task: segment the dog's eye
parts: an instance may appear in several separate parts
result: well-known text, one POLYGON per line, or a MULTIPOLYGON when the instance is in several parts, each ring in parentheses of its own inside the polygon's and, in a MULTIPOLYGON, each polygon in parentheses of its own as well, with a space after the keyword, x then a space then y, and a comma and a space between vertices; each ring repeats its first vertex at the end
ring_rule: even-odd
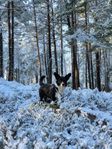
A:
POLYGON ((67 82, 66 81, 64 85, 67 86, 67 82))
POLYGON ((62 82, 62 86, 65 86, 64 82, 63 84, 62 82))
POLYGON ((58 82, 56 82, 59 87, 60 83, 61 82, 56 81, 58 82))

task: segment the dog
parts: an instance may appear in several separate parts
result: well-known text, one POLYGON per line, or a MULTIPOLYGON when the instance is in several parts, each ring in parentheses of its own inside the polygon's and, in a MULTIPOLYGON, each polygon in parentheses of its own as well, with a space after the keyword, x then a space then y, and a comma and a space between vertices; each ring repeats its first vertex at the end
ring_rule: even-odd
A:
POLYGON ((62 95, 64 90, 67 85, 67 83, 71 75, 71 73, 69 73, 65 76, 60 76, 58 73, 54 72, 54 74, 56 81, 56 85, 58 89, 59 95, 62 95))
POLYGON ((40 86, 39 91, 40 101, 41 101, 45 102, 44 101, 48 103, 53 102, 51 101, 57 102, 58 98, 60 98, 63 92, 65 87, 67 86, 67 82, 69 79, 71 75, 71 73, 67 74, 64 78, 64 76, 60 76, 59 74, 55 72, 54 75, 56 80, 56 84, 47 84, 43 83, 43 81, 45 78, 45 76, 43 76, 41 77, 39 82, 40 86))
POLYGON ((53 84, 47 84, 43 83, 43 81, 45 78, 45 76, 42 76, 40 79, 40 83, 39 81, 40 86, 39 91, 40 101, 41 101, 49 103, 52 101, 56 102, 57 100, 56 93, 58 90, 58 88, 53 84))

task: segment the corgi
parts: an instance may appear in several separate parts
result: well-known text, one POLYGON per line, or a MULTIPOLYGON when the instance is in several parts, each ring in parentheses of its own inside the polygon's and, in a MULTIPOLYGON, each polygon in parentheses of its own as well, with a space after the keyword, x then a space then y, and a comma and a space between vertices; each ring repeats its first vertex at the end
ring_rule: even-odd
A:
POLYGON ((69 73, 65 76, 61 76, 57 73, 55 71, 54 75, 56 80, 56 85, 58 89, 58 92, 56 92, 60 95, 58 96, 62 95, 64 90, 67 85, 67 83, 71 75, 71 73, 69 73))
POLYGON ((42 76, 40 79, 40 83, 39 81, 40 86, 39 91, 40 101, 46 102, 49 103, 52 101, 56 102, 57 101, 57 97, 55 96, 57 91, 58 91, 58 88, 53 84, 47 84, 43 83, 43 81, 45 78, 45 76, 42 76))
POLYGON ((43 76, 41 77, 39 82, 40 86, 39 91, 40 101, 46 102, 48 103, 53 102, 51 101, 57 102, 60 97, 62 96, 64 89, 67 85, 67 81, 68 81, 71 75, 71 73, 67 74, 64 78, 64 76, 60 76, 59 74, 55 72, 54 74, 56 81, 56 85, 54 84, 49 84, 45 83, 47 84, 43 83, 43 82, 45 78, 45 76, 43 76))

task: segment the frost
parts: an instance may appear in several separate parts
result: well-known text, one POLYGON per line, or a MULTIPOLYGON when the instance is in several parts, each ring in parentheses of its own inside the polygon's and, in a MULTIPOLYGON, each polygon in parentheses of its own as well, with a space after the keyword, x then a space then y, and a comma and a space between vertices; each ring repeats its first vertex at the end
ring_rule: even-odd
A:
POLYGON ((57 107, 50 106, 49 104, 39 104, 39 97, 38 93, 39 85, 37 84, 33 85, 23 85, 16 82, 10 82, 0 79, 0 148, 9 149, 54 149, 73 149, 77 148, 80 149, 84 148, 91 149, 102 149, 104 148, 108 149, 112 148, 112 93, 100 92, 96 89, 93 90, 89 89, 85 89, 73 90, 69 87, 66 88, 63 95, 61 99, 58 103, 57 107))

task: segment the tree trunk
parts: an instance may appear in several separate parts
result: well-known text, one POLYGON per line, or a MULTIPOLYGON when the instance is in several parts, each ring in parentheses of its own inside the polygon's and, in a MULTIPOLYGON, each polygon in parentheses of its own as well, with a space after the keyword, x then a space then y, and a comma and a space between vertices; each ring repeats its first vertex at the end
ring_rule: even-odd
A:
MULTIPOLYGON (((72 39, 71 42, 71 47, 72 61, 72 88, 74 89, 78 89, 79 85, 80 87, 79 75, 79 71, 77 61, 77 41, 72 39)), ((72 28, 76 30, 76 13, 75 15, 72 11, 71 20, 72 28)))
POLYGON ((94 79, 93 66, 93 61, 91 48, 91 43, 89 43, 90 55, 90 63, 91 75, 91 88, 94 89, 94 79))
POLYGON ((86 57, 85 64, 85 87, 88 88, 88 78, 87 65, 87 59, 86 57))
MULTIPOLYGON (((96 51, 95 57, 96 56, 96 87, 99 89, 99 91, 101 91, 101 78, 100 78, 100 52, 99 51, 96 51)), ((97 6, 97 0, 95 1, 95 4, 97 6)), ((95 19, 95 22, 97 22, 99 20, 95 19)), ((96 49, 97 50, 97 49, 96 49)))
MULTIPOLYGON (((70 42, 71 48, 71 53, 72 67, 72 88, 74 89, 78 89, 80 86, 79 74, 79 70, 77 60, 77 43, 76 39, 74 40, 75 39, 71 39, 71 44, 70 42)), ((72 30, 76 29, 77 26, 76 25, 77 22, 75 21, 77 20, 76 17, 76 13, 75 11, 75 15, 73 11, 71 14, 71 19, 69 15, 67 15, 67 20, 68 28, 72 35, 72 30)), ((66 6, 66 8, 68 4, 66 0, 65 0, 66 6)), ((73 4, 74 6, 74 2, 73 0, 73 4)))
POLYGON ((3 77, 3 42, 2 29, 1 16, 0 18, 0 77, 3 77))
POLYGON ((63 30, 62 19, 62 15, 60 18, 61 28, 61 32, 60 36, 61 42, 61 75, 63 75, 63 62, 64 64, 63 59, 63 30))
MULTIPOLYGON (((38 68, 39 68, 39 74, 41 78, 41 74, 42 72, 41 72, 42 70, 41 70, 41 58, 40 57, 39 39, 38 39, 38 27, 37 27, 37 19, 36 19, 36 8, 35 8, 35 3, 34 0, 32 0, 33 1, 33 14, 34 14, 34 23, 35 23, 36 45, 37 46, 37 52, 38 52, 38 59, 37 59, 37 71, 38 71, 38 68), (39 67, 38 66, 39 66, 39 67)), ((38 72, 36 73, 36 82, 38 82, 38 72)))
POLYGON ((46 56, 47 58, 46 53, 45 38, 45 33, 43 33, 43 47, 44 59, 45 72, 45 73, 47 77, 47 63, 46 56))
POLYGON ((8 39, 9 41, 8 40, 9 46, 9 71, 8 80, 11 81, 14 79, 14 5, 13 0, 12 2, 8 2, 8 35, 9 35, 8 39))
POLYGON ((88 78, 89 84, 89 88, 91 88, 91 74, 90 69, 91 71, 90 66, 90 53, 88 45, 89 47, 89 43, 86 42, 86 60, 87 64, 88 78))
POLYGON ((48 83, 52 83, 52 58, 51 45, 51 27, 50 22, 51 24, 50 11, 50 4, 49 0, 47 0, 47 14, 48 28, 48 62, 47 60, 48 64, 48 69, 47 73, 48 71, 47 81, 48 83))
MULTIPOLYGON (((90 65, 90 56, 89 43, 87 42, 85 42, 86 48, 86 57, 87 67, 86 65, 88 72, 88 78, 89 84, 89 88, 91 88, 91 78, 90 65)), ((87 2, 85 2, 85 20, 86 32, 88 32, 88 22, 87 9, 87 2)))
MULTIPOLYGON (((77 60, 77 42, 75 39, 74 45, 75 43, 74 54, 74 58, 75 64, 74 62, 75 72, 75 80, 76 88, 77 90, 80 86, 79 74, 79 70, 77 60)), ((74 15, 72 12, 72 25, 75 29, 75 31, 77 26, 76 25, 76 12, 74 15)), ((74 88, 74 85, 73 86, 74 88)))
POLYGON ((100 71, 100 56, 98 50, 96 53, 96 86, 99 90, 100 92, 101 90, 101 84, 100 71))
POLYGON ((53 4, 52 0, 51 0, 52 6, 52 32, 53 40, 54 48, 54 52, 55 64, 55 68, 56 68, 55 70, 58 74, 58 67, 57 54, 56 42, 55 33, 55 28, 54 19, 54 15, 53 4))
POLYGON ((105 73, 104 77, 105 83, 104 81, 105 85, 104 83, 104 89, 102 90, 109 91, 109 63, 107 62, 108 56, 107 57, 107 52, 108 51, 104 50, 103 55, 104 62, 104 66, 105 70, 104 71, 105 73))
POLYGON ((9 52, 9 69, 8 80, 11 80, 11 57, 12 53, 11 52, 12 48, 11 45, 12 47, 11 42, 12 42, 11 35, 11 22, 10 24, 11 18, 11 13, 10 2, 8 2, 8 38, 9 52))
MULTIPOLYGON (((60 34, 61 48, 61 52, 60 59, 61 63, 60 68, 61 74, 62 76, 64 72, 66 75, 65 69, 66 71, 66 65, 64 65, 65 61, 64 62, 65 58, 64 60, 64 54, 63 41, 63 17, 61 13, 59 20, 60 26, 60 34)), ((60 5, 59 6, 60 12, 62 12, 63 8, 63 0, 59 0, 60 5)), ((66 5, 67 3, 67 1, 65 0, 66 5)), ((70 25, 69 24, 69 26, 70 26, 70 25)))
POLYGON ((72 88, 74 89, 78 89, 79 85, 80 87, 79 78, 79 71, 77 63, 77 53, 76 55, 77 47, 76 42, 72 41, 72 46, 71 50, 72 58, 72 88))
POLYGON ((11 63, 12 67, 12 81, 14 78, 14 2, 13 1, 11 2, 12 8, 12 65, 11 63))

